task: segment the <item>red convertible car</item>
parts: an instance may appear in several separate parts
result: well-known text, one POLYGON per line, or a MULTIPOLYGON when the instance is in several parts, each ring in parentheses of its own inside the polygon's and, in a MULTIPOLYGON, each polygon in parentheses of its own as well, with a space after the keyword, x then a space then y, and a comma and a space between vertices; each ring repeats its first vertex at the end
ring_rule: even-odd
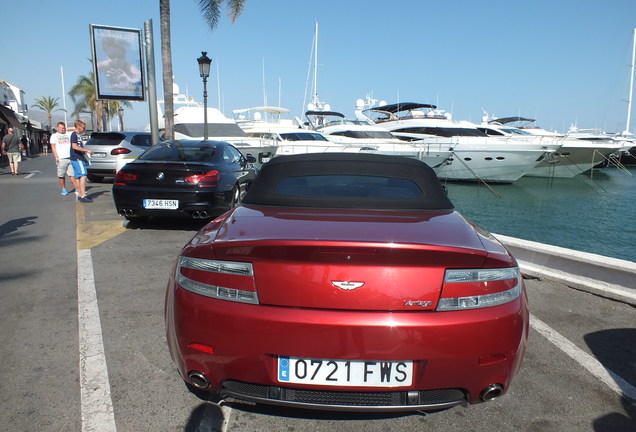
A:
POLYGON ((240 205, 207 224, 181 251, 167 289, 165 312, 167 339, 172 358, 187 385, 226 398, 298 407, 337 410, 438 410, 461 404, 489 401, 507 392, 522 361, 528 337, 528 307, 524 284, 515 258, 492 236, 456 212, 433 170, 418 160, 392 156, 340 153, 280 156, 265 164, 240 205))

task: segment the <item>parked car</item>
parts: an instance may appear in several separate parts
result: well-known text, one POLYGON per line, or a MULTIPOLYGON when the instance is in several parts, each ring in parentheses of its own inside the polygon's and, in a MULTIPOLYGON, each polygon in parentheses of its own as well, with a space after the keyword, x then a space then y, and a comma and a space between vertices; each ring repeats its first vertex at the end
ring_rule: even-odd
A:
POLYGON ((152 146, 151 132, 122 131, 120 132, 93 132, 85 144, 85 147, 96 152, 92 155, 87 177, 91 182, 100 182, 106 177, 114 177, 118 168, 118 161, 125 158, 131 160, 140 155, 152 146))
POLYGON ((189 140, 159 142, 136 159, 126 164, 116 175, 113 186, 113 196, 118 213, 128 219, 142 220, 150 216, 175 217, 209 218, 234 207, 245 193, 250 183, 255 179, 257 172, 253 165, 254 158, 244 156, 228 142, 189 140))
POLYGON ((524 284, 517 262, 500 242, 457 212, 430 166, 414 159, 370 154, 325 153, 276 157, 264 165, 239 206, 209 223, 182 249, 168 283, 165 308, 166 330, 170 353, 182 377, 193 391, 211 392, 221 397, 288 406, 334 410, 439 410, 457 405, 491 400, 507 392, 522 362, 528 337, 529 312, 524 284))

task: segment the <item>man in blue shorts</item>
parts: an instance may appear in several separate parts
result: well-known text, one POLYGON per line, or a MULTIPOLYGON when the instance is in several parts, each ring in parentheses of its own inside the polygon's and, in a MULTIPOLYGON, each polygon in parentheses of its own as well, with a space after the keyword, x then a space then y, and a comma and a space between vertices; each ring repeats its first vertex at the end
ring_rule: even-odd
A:
POLYGON ((78 201, 85 203, 89 203, 93 200, 85 194, 86 184, 86 179, 88 162, 85 158, 86 154, 94 155, 94 152, 83 147, 83 142, 82 135, 85 130, 85 123, 79 119, 74 122, 75 130, 71 135, 71 148, 70 157, 77 183, 78 197, 78 201))

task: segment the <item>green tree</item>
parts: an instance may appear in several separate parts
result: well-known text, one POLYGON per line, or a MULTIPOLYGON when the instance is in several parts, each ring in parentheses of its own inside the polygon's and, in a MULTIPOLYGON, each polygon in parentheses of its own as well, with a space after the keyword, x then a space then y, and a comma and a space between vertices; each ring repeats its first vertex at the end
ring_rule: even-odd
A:
POLYGON ((59 107, 59 98, 54 98, 50 96, 45 97, 37 98, 36 97, 34 107, 35 107, 47 113, 48 123, 48 127, 49 131, 52 127, 52 113, 56 111, 63 111, 63 109, 59 107))
POLYGON ((89 111, 93 114, 93 118, 97 119, 97 131, 105 130, 102 126, 104 123, 102 117, 102 101, 97 100, 95 89, 95 82, 94 73, 90 72, 88 76, 83 75, 79 76, 76 82, 68 93, 75 105, 75 109, 72 115, 77 117, 81 111, 89 111))
MULTIPOLYGON (((162 49, 163 83, 164 99, 165 139, 174 139, 174 113, 173 90, 173 73, 171 51, 170 22, 170 0, 160 0, 160 18, 162 49)), ((218 23, 220 15, 220 8, 225 0, 197 0, 203 16, 210 29, 213 30, 218 23)), ((227 0, 227 6, 232 23, 234 22, 243 9, 245 0, 227 0)))

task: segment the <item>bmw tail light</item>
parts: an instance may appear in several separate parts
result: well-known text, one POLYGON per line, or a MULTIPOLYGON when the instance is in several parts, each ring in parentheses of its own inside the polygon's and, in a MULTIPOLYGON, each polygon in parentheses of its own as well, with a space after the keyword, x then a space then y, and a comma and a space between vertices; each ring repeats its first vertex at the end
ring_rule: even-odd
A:
POLYGON ((195 184, 203 187, 216 186, 221 176, 220 172, 216 170, 211 170, 203 174, 197 174, 189 175, 185 177, 185 181, 189 183, 195 184))
POLYGON ((254 304, 258 304, 258 298, 255 288, 252 263, 215 260, 180 256, 178 264, 175 279, 180 286, 189 291, 205 296, 224 300, 254 304))
POLYGON ((112 150, 111 150, 110 154, 116 156, 116 155, 125 154, 131 153, 131 150, 127 148, 123 147, 118 147, 112 150))
POLYGON ((139 175, 121 170, 117 172, 115 177, 114 184, 123 185, 136 181, 138 179, 139 175))
POLYGON ((437 307, 437 311, 463 310, 496 306, 510 302, 518 298, 521 293, 522 278, 518 266, 508 268, 486 269, 446 269, 444 283, 440 300, 437 307))

